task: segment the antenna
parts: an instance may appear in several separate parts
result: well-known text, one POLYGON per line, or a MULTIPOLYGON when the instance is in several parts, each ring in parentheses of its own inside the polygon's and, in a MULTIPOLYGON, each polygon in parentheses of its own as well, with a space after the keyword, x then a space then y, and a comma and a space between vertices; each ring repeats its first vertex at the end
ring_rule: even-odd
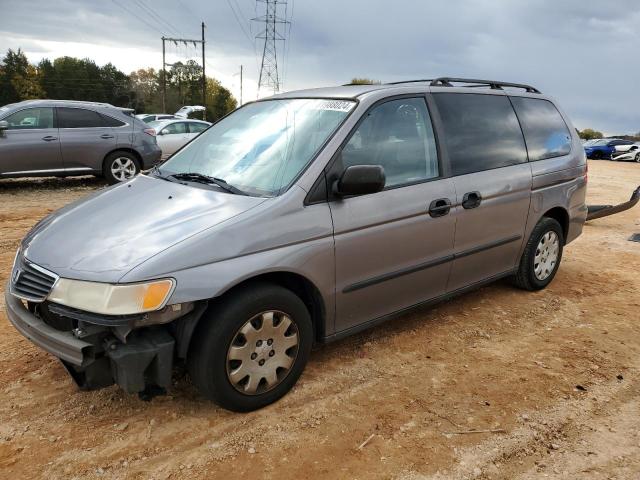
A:
POLYGON ((280 91, 281 83, 278 68, 277 42, 280 41, 284 42, 286 28, 282 25, 287 25, 291 23, 286 19, 286 12, 287 0, 256 0, 256 9, 259 4, 265 4, 265 14, 251 20, 258 22, 264 23, 264 29, 256 35, 256 38, 264 40, 263 52, 258 85, 258 95, 262 88, 272 90, 274 94, 280 91), (285 7, 285 18, 278 16, 279 7, 285 7))

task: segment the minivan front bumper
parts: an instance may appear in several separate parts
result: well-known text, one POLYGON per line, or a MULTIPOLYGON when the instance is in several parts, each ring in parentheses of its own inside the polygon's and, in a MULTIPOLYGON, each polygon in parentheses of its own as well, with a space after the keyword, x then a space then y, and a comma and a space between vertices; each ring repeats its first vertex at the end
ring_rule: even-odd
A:
POLYGON ((116 383, 129 393, 143 392, 148 386, 157 386, 165 389, 170 386, 175 344, 174 338, 164 326, 134 330, 124 344, 114 336, 110 327, 94 325, 79 334, 78 329, 63 332, 51 326, 30 311, 21 300, 10 293, 9 284, 5 291, 6 312, 9 320, 20 333, 39 347, 60 359, 74 380, 80 388, 88 390, 104 387, 116 383))

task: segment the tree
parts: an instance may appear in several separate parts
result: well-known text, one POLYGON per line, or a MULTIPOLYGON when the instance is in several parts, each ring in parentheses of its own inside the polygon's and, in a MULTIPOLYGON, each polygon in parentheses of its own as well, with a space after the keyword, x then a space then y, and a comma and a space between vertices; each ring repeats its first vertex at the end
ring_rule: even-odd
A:
POLYGON ((30 65, 26 56, 19 48, 17 52, 9 49, 7 53, 0 64, 0 105, 16 102, 27 99, 41 98, 44 94, 37 80, 37 70, 31 65, 30 65))
POLYGON ((587 140, 595 139, 599 139, 604 137, 603 133, 592 129, 591 128, 587 128, 581 131, 578 131, 580 138, 587 140))

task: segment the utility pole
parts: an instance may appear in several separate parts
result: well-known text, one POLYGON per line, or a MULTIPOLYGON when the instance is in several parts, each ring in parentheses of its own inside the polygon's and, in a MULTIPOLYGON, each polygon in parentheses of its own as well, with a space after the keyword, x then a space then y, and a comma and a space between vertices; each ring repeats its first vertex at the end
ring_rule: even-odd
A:
POLYGON ((203 105, 205 109, 203 111, 203 120, 206 120, 206 86, 205 63, 205 24, 203 21, 201 25, 202 33, 202 91, 203 105))
POLYGON ((263 53, 258 85, 258 94, 261 88, 271 89, 275 93, 279 92, 281 84, 278 71, 277 50, 277 41, 285 42, 285 37, 279 30, 278 26, 285 25, 290 23, 286 18, 286 12, 287 0, 256 0, 256 3, 265 3, 265 15, 252 19, 257 22, 264 23, 264 30, 257 34, 256 39, 264 39, 263 53), (285 18, 278 17, 278 6, 285 6, 285 18))
POLYGON ((201 44, 202 52, 202 94, 203 106, 205 106, 205 110, 203 113, 203 119, 206 119, 206 86, 205 63, 205 37, 204 35, 205 25, 202 21, 201 26, 202 35, 200 40, 192 39, 173 38, 161 36, 162 44, 162 54, 163 58, 162 73, 162 97, 163 113, 166 113, 166 66, 173 66, 175 65, 166 63, 165 42, 170 41, 177 45, 179 43, 184 43, 186 45, 190 43, 196 46, 196 44, 201 44))
POLYGON ((166 113, 166 72, 165 65, 166 67, 165 52, 165 38, 163 35, 162 40, 162 107, 163 113, 166 113))
POLYGON ((243 65, 240 65, 240 106, 242 106, 243 102, 243 65))

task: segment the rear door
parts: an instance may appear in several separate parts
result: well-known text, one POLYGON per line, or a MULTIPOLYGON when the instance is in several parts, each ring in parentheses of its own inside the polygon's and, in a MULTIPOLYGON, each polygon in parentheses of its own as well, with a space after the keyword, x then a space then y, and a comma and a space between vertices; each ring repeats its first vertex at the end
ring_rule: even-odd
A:
POLYGON ((456 212, 455 255, 447 291, 452 292, 473 284, 511 272, 516 267, 525 229, 530 202, 532 177, 523 135, 511 103, 506 95, 481 94, 433 93, 433 97, 438 109, 445 137, 445 144, 456 191, 456 212))
POLYGON ((347 166, 369 164, 384 166, 387 184, 383 191, 373 194, 340 199, 334 198, 329 202, 334 226, 336 281, 336 332, 344 331, 443 294, 450 269, 455 223, 447 208, 434 211, 434 216, 429 215, 430 206, 439 200, 443 206, 456 200, 452 180, 442 177, 431 120, 424 97, 409 97, 386 101, 371 108, 339 153, 328 175, 329 182, 338 177, 347 166))
POLYGON ((0 174, 26 175, 30 173, 37 174, 56 173, 62 170, 63 164, 60 149, 58 130, 55 124, 55 112, 52 107, 25 108, 2 119, 9 123, 9 130, 0 131, 0 174))
POLYGON ((101 171, 105 156, 116 148, 116 135, 98 112, 84 108, 68 107, 57 107, 57 111, 61 148, 65 169, 72 171, 101 171))

